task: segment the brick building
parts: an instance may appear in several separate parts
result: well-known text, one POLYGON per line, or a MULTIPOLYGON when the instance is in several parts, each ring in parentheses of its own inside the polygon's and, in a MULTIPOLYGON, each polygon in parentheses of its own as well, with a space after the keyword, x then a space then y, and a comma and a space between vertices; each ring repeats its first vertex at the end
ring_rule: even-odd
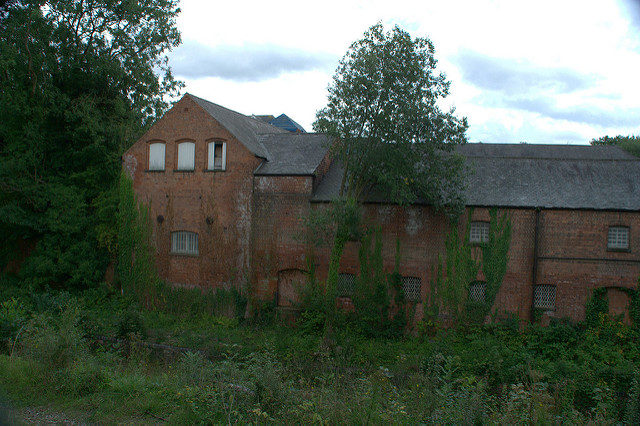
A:
MULTIPOLYGON (((324 134, 305 133, 298 124, 287 131, 269 116, 249 117, 187 94, 126 152, 122 160, 140 200, 150 206, 160 276, 173 284, 211 288, 247 285, 253 296, 276 300, 280 306, 289 306, 296 296, 296 283, 306 280, 305 244, 301 241, 302 217, 338 196, 342 169, 327 156, 329 140, 324 134)), ((469 238, 478 243, 486 239, 490 208, 495 207, 509 215, 513 227, 506 277, 493 307, 499 312, 516 313, 521 319, 529 319, 534 307, 544 310, 548 316, 583 319, 586 303, 594 288, 606 287, 611 311, 628 315, 628 295, 618 288, 637 288, 640 274, 640 160, 615 147, 489 144, 468 144, 458 148, 468 167, 466 198, 471 220, 469 238)), ((417 204, 402 208, 374 198, 365 202, 365 218, 382 226, 384 268, 393 269, 397 238, 401 243, 400 271, 407 296, 418 304, 416 315, 420 316, 438 254, 443 252, 448 221, 427 205, 417 204)), ((357 243, 348 243, 341 261, 341 288, 346 288, 358 271, 357 243)), ((329 250, 320 250, 315 257, 319 280, 325 279, 329 250)), ((484 297, 481 274, 471 289, 474 297, 484 297)))

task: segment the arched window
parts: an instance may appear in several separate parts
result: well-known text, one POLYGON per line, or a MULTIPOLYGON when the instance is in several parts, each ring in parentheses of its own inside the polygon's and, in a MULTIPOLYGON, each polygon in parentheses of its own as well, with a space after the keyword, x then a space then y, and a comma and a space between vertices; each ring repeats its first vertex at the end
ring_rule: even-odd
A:
POLYGON ((161 142, 157 142, 149 144, 149 165, 147 169, 157 171, 165 171, 165 144, 161 142))
POLYGON ((178 144, 178 155, 177 170, 186 171, 191 171, 195 169, 195 142, 182 142, 178 144))
POLYGON ((226 143, 222 142, 208 142, 208 170, 220 170, 222 171, 226 169, 226 143))
POLYGON ((171 232, 172 242, 171 249, 171 253, 175 254, 179 254, 198 255, 198 234, 193 232, 184 231, 171 232))

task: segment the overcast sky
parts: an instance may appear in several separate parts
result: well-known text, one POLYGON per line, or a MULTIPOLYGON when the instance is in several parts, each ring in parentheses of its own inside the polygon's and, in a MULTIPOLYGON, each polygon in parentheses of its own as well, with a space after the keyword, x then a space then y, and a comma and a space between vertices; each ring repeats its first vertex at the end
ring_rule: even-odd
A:
POLYGON ((510 1, 469 0, 428 1, 391 0, 377 1, 325 0, 318 2, 272 0, 268 2, 181 0, 182 12, 178 22, 184 44, 171 53, 171 64, 175 74, 186 83, 186 91, 245 114, 287 114, 310 132, 317 110, 325 105, 328 85, 339 61, 353 41, 360 39, 367 28, 379 21, 388 29, 397 24, 414 36, 428 37, 435 45, 439 69, 445 72, 452 85, 446 104, 455 106, 458 114, 467 116, 470 126, 467 136, 474 142, 586 143, 593 138, 605 135, 640 134, 640 0, 568 1, 564 0, 510 1))

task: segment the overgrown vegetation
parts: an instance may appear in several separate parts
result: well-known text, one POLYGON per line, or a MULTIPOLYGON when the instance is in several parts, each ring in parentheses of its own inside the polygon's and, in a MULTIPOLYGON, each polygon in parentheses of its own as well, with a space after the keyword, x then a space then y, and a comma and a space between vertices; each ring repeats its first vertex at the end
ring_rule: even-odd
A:
POLYGON ((168 96, 175 95, 180 86, 174 79, 168 67, 166 53, 180 42, 175 20, 179 11, 176 0, 152 0, 141 2, 62 0, 32 1, 4 1, 0 16, 0 232, 4 241, 0 254, 0 271, 12 257, 27 257, 20 271, 26 285, 34 287, 85 288, 101 282, 110 259, 107 247, 114 241, 116 197, 122 154, 147 126, 168 108, 168 96), (25 250, 3 250, 6 246, 25 250))
POLYGON ((391 203, 404 205, 420 199, 454 216, 463 208, 463 187, 462 158, 453 152, 455 146, 466 142, 467 120, 456 116, 453 108, 445 113, 437 103, 448 96, 450 84, 442 73, 437 72, 434 45, 428 38, 414 37, 397 26, 387 32, 380 22, 367 30, 362 39, 354 42, 340 62, 329 89, 327 106, 318 112, 314 130, 334 137, 330 152, 335 161, 344 168, 338 199, 329 207, 328 217, 333 218, 331 250, 326 288, 330 300, 334 299, 340 259, 346 242, 357 238, 362 233, 360 204, 373 193, 391 203))
POLYGON ((277 323, 256 327, 213 315, 197 313, 178 315, 138 309, 127 298, 102 288, 73 294, 57 291, 30 293, 4 279, 2 283, 2 300, 13 300, 0 310, 0 324, 7 332, 0 360, 0 387, 11 399, 12 405, 47 405, 71 411, 86 421, 99 422, 244 423, 251 422, 344 423, 510 424, 517 423, 633 423, 638 417, 638 388, 640 357, 637 330, 603 314, 596 324, 571 325, 558 320, 547 327, 530 326, 521 330, 506 323, 442 331, 430 338, 366 336, 351 329, 335 329, 336 346, 330 351, 321 351, 323 335, 277 323), (99 342, 88 337, 99 335, 121 340, 99 342), (161 349, 169 345, 190 350, 168 351, 161 349), (16 323, 23 331, 17 336, 16 323))
POLYGON ((469 228, 473 211, 469 211, 468 219, 464 222, 464 232, 460 236, 458 223, 451 223, 445 242, 445 252, 439 259, 434 269, 435 273, 430 286, 429 300, 425 304, 425 317, 430 325, 434 327, 443 313, 448 323, 455 325, 483 323, 491 311, 506 273, 511 236, 511 222, 506 212, 499 214, 497 209, 490 209, 489 213, 490 219, 488 241, 476 247, 469 241, 469 228), (482 291, 484 298, 475 300, 470 297, 471 286, 475 284, 480 270, 483 274, 482 291))

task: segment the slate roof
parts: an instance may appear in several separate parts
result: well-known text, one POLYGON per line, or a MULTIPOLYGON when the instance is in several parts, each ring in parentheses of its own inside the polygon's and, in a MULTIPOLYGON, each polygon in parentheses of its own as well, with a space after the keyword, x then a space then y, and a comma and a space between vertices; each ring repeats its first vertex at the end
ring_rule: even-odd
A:
POLYGON ((230 132, 254 154, 259 157, 269 160, 269 153, 263 145, 259 138, 259 134, 270 133, 286 133, 286 131, 259 120, 228 109, 198 97, 191 94, 186 94, 190 97, 216 120, 230 132))
MULTIPOLYGON (((474 144, 461 145, 457 151, 465 158, 469 172, 467 177, 466 202, 469 206, 527 207, 608 210, 640 210, 640 159, 633 156, 614 146, 541 145, 531 144, 474 144)), ((313 201, 329 201, 338 195, 342 172, 340 164, 333 164, 319 185, 313 197, 313 201)))
POLYGON ((260 136, 260 141, 266 148, 270 155, 270 160, 263 163, 253 174, 260 175, 312 175, 317 168, 327 152, 330 140, 327 135, 315 133, 287 133, 285 134, 265 134, 260 136))
POLYGON ((282 113, 281 115, 269 121, 269 124, 288 131, 291 132, 300 132, 304 133, 306 132, 303 127, 286 115, 282 113))
MULTIPOLYGON (((247 116, 203 99, 191 94, 187 94, 208 113, 231 133, 253 153, 257 156, 265 160, 256 170, 255 175, 313 175, 328 150, 328 138, 325 134, 307 133, 293 133, 265 122, 265 116, 247 116)), ((284 114, 277 118, 284 117, 290 122, 300 126, 284 114)))

